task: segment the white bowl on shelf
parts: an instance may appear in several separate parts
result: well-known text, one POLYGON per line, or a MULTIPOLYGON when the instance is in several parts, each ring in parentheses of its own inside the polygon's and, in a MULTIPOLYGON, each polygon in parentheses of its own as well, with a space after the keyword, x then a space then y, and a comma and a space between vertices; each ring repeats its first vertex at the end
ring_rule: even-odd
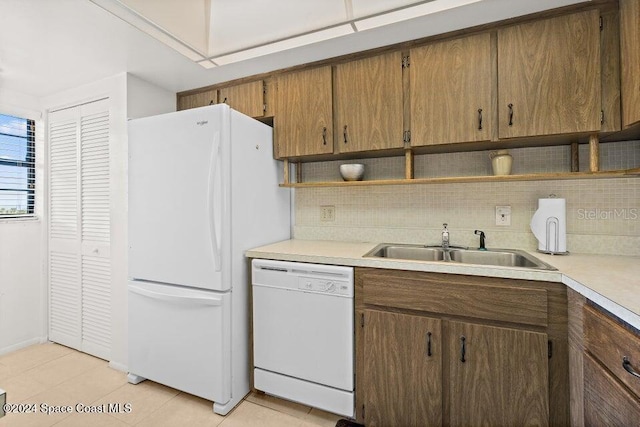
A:
POLYGON ((339 166, 340 173, 344 181, 359 181, 363 179, 364 173, 364 164, 344 164, 339 166))

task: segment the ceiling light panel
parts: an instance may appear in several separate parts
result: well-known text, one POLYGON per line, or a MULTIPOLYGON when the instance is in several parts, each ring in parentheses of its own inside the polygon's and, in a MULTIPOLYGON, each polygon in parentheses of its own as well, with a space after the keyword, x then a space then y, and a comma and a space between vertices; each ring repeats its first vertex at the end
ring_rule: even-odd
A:
POLYGON ((193 61, 197 61, 205 59, 203 54, 185 42, 181 40, 172 34, 166 29, 161 27, 149 19, 118 0, 89 0, 93 3, 123 20, 180 53, 193 61))
POLYGON ((235 53, 211 58, 217 65, 225 65, 231 63, 238 62, 303 46, 354 33, 350 25, 341 25, 338 26, 308 34, 248 49, 235 53))
POLYGON ((253 0, 211 0, 209 51, 209 56, 219 56, 296 36, 343 23, 347 19, 343 0, 281 0, 275 1, 253 0))
POLYGON ((124 4, 175 36, 206 55, 208 48, 208 19, 207 14, 209 10, 208 6, 209 0, 182 0, 178 1, 172 0, 119 0, 124 4))
MULTIPOLYGON (((415 0, 350 0, 352 4, 354 18, 356 19, 379 14, 392 10, 409 6, 418 3, 425 3, 425 1, 415 0)), ((427 0, 431 2, 435 0, 427 0)))
POLYGON ((419 4, 376 16, 355 21, 355 25, 359 31, 380 27, 411 19, 434 14, 462 7, 470 4, 477 3, 484 0, 437 0, 419 4))

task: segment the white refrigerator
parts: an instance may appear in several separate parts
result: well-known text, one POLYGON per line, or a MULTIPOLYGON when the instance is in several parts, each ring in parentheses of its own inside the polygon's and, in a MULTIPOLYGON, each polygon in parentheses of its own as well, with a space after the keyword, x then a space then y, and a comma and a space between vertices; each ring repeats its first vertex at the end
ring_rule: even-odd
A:
POLYGON ((249 265, 243 254, 248 248, 290 238, 290 190, 279 187, 283 174, 282 163, 273 159, 272 128, 221 104, 129 121, 128 211, 129 243, 128 324, 129 382, 136 383, 148 379, 212 401, 214 412, 225 415, 249 392, 249 265))

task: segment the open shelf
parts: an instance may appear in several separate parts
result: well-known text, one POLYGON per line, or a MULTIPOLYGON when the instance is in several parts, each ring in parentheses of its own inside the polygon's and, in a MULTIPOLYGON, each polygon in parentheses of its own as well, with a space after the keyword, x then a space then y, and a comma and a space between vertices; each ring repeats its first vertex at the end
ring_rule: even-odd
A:
POLYGON ((307 182, 303 183, 286 183, 280 184, 281 187, 296 188, 330 187, 353 186, 403 185, 418 184, 466 183, 481 182, 500 182, 523 181, 558 180, 586 179, 621 178, 640 177, 640 168, 634 168, 633 169, 591 172, 572 172, 548 173, 495 176, 490 175, 484 176, 437 177, 431 178, 399 179, 356 181, 307 182))

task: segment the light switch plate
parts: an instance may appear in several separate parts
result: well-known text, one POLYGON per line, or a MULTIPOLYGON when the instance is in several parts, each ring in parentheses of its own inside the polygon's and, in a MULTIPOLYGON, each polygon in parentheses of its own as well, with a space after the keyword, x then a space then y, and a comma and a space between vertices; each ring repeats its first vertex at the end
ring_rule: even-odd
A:
POLYGON ((330 206, 326 205, 320 207, 320 221, 325 222, 330 222, 335 221, 335 206, 330 206))
POLYGON ((495 213, 496 211, 496 226, 511 226, 511 206, 496 206, 495 213))

